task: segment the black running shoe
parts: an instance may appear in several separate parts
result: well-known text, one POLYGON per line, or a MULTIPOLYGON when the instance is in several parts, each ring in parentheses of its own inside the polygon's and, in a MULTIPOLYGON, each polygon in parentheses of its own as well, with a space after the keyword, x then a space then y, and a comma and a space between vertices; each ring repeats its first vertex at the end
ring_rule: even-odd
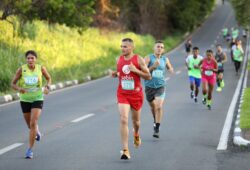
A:
POLYGON ((191 91, 191 92, 190 96, 192 100, 194 97, 194 92, 191 91))
POLYGON ((194 99, 195 103, 199 102, 198 101, 196 96, 194 99))
POLYGON ((129 151, 124 149, 124 150, 121 151, 121 159, 123 160, 127 160, 131 158, 129 151))
POLYGON ((211 105, 207 105, 209 111, 210 109, 211 111, 211 105))
POLYGON ((206 104, 206 98, 203 98, 202 102, 205 106, 206 104))
POLYGON ((161 137, 159 135, 159 128, 158 130, 155 126, 154 129, 153 137, 157 138, 161 137))

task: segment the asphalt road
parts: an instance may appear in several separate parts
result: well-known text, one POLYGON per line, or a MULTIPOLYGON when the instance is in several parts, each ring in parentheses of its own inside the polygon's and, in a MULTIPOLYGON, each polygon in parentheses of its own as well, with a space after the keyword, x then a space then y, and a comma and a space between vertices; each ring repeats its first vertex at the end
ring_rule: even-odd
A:
MULTIPOLYGON (((117 80, 106 77, 86 84, 56 92, 46 97, 43 112, 39 122, 40 129, 43 134, 42 141, 36 144, 34 150, 34 159, 25 161, 24 156, 28 143, 28 130, 24 122, 18 101, 8 105, 0 106, 0 150, 5 148, 14 144, 20 143, 20 146, 0 155, 0 170, 24 170, 28 169, 37 170, 100 170, 98 169, 107 170, 127 169, 160 170, 164 169, 173 170, 222 170, 249 169, 250 152, 238 152, 229 147, 227 151, 220 152, 216 150, 229 106, 235 90, 239 76, 235 76, 233 65, 229 59, 225 66, 225 87, 221 93, 214 92, 214 98, 211 112, 201 103, 201 94, 198 99, 199 101, 197 105, 190 98, 189 84, 186 70, 184 66, 184 61, 185 55, 183 46, 182 46, 172 51, 168 55, 175 69, 175 74, 168 75, 166 101, 164 107, 164 118, 161 127, 161 137, 159 140, 152 137, 153 129, 152 131, 153 122, 148 104, 145 102, 142 112, 141 121, 141 128, 142 146, 138 149, 134 149, 132 143, 132 134, 130 138, 131 161, 120 161, 120 151, 121 147, 119 129, 119 116, 116 101, 116 94, 117 80), (82 120, 76 119, 82 117, 82 120)), ((199 46, 202 54, 209 48, 216 43, 221 43, 226 50, 227 46, 221 37, 220 32, 224 26, 235 26, 235 21, 232 9, 227 2, 224 6, 219 5, 203 25, 196 31, 192 37, 193 44, 199 46)), ((130 130, 132 130, 131 121, 130 123, 130 130)))

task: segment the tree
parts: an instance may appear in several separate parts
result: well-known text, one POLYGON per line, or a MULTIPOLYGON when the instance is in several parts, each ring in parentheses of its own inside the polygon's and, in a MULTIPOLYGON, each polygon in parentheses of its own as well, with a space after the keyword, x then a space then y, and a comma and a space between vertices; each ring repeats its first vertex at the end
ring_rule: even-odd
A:
POLYGON ((45 20, 49 22, 50 24, 55 23, 65 24, 71 27, 79 27, 83 28, 89 25, 92 21, 92 16, 95 12, 93 8, 95 0, 1 0, 3 1, 0 6, 0 8, 3 12, 0 18, 1 20, 5 20, 9 22, 8 17, 12 15, 16 15, 24 23, 31 21, 35 19, 45 20))
POLYGON ((250 10, 249 12, 250 6, 250 0, 231 0, 232 3, 236 13, 236 16, 237 20, 239 23, 240 24, 245 27, 248 28, 250 27, 250 10))

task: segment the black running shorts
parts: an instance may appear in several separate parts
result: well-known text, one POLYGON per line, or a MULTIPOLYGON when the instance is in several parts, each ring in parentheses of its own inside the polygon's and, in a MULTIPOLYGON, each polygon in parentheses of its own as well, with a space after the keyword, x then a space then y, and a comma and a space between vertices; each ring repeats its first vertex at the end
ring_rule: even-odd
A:
POLYGON ((43 107, 43 101, 39 101, 29 102, 20 101, 21 106, 23 114, 24 113, 30 113, 31 111, 31 109, 36 108, 42 109, 43 107))

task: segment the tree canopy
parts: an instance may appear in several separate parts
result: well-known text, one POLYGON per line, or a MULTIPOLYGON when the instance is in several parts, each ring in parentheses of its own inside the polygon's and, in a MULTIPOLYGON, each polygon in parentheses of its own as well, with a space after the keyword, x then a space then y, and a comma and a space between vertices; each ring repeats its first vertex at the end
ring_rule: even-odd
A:
POLYGON ((231 0, 236 12, 236 16, 237 20, 239 23, 240 24, 245 27, 248 28, 250 27, 250 0, 231 0))
POLYGON ((68 26, 73 27, 77 26, 78 27, 84 27, 88 26, 92 21, 92 16, 94 13, 94 6, 95 0, 1 0, 4 1, 0 4, 0 8, 3 12, 0 18, 2 20, 8 20, 8 16, 14 15, 18 16, 23 22, 31 21, 35 19, 44 20, 50 23, 56 23, 65 24, 68 26))

